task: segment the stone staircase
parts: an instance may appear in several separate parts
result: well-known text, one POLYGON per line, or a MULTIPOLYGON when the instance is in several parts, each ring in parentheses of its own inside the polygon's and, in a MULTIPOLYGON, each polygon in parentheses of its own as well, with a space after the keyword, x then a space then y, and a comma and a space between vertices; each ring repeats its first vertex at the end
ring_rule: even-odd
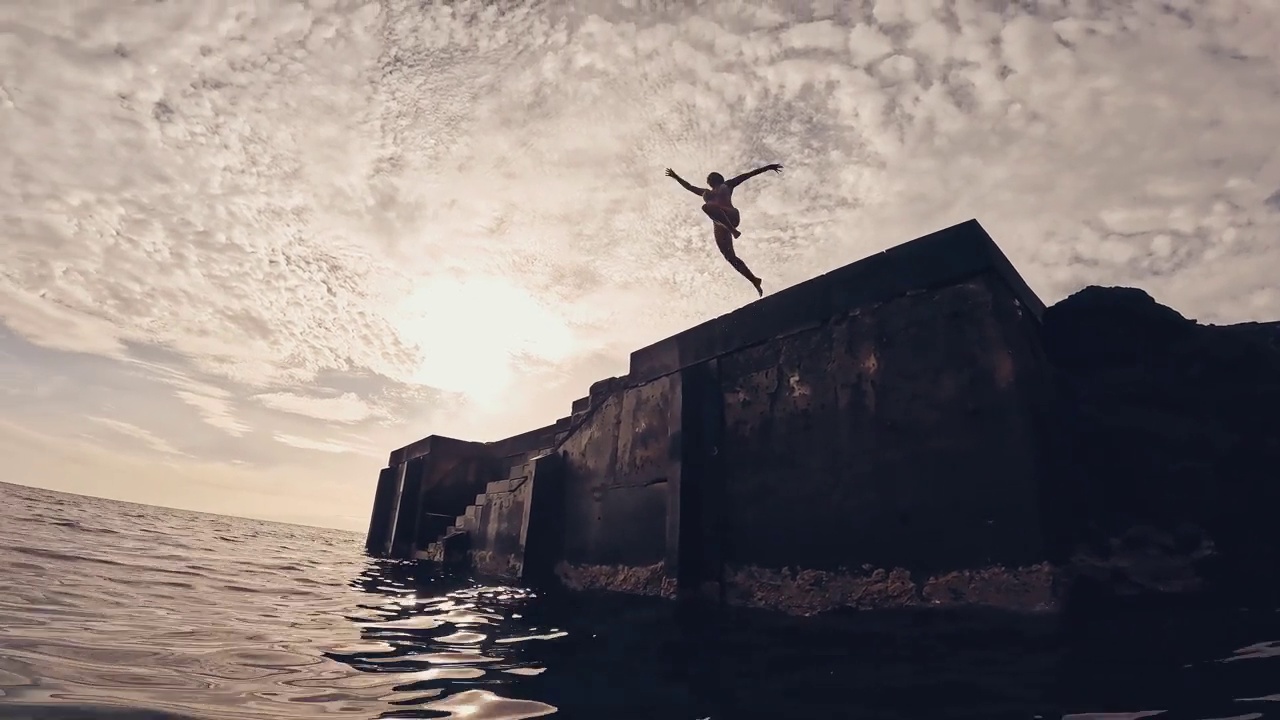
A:
POLYGON ((604 397, 622 378, 610 378, 592 384, 589 395, 573 401, 570 415, 558 420, 554 425, 544 429, 545 434, 537 437, 538 450, 504 456, 500 467, 506 467, 505 477, 486 484, 485 492, 477 495, 474 501, 436 541, 413 553, 413 558, 445 564, 463 563, 468 560, 471 547, 471 539, 481 527, 485 507, 493 496, 513 491, 530 476, 532 459, 553 452, 572 430, 586 419, 597 396, 604 397))
POLYGON ((435 542, 429 543, 425 549, 414 554, 416 558, 444 564, 456 564, 467 561, 467 554, 471 547, 471 538, 479 531, 485 507, 493 496, 514 491, 525 482, 532 472, 532 462, 534 458, 553 452, 555 448, 553 444, 545 448, 504 458, 507 469, 505 478, 486 483, 485 492, 476 495, 475 500, 435 542))

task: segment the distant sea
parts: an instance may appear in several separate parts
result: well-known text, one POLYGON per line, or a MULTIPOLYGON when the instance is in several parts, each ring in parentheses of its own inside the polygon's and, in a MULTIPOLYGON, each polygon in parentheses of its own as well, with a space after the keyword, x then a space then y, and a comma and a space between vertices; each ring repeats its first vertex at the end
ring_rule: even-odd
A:
POLYGON ((548 596, 365 557, 358 534, 156 508, 0 484, 0 718, 465 718, 479 720, 534 718, 886 718, 1136 718, 1187 719, 1280 717, 1280 612, 1232 610, 1147 614, 1065 631, 1042 619, 932 613, 898 615, 853 614, 806 622, 750 613, 698 615, 663 602, 604 596, 548 596))

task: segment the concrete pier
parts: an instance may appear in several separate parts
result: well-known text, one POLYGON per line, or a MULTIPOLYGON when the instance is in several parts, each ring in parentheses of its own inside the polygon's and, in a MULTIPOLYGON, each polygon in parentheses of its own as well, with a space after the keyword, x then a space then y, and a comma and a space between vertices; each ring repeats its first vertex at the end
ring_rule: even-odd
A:
POLYGON ((547 426, 493 443, 472 443, 434 435, 393 452, 377 483, 367 543, 371 555, 470 565, 475 572, 509 580, 708 601, 808 615, 835 609, 984 606, 1023 612, 1055 611, 1079 573, 1069 558, 1091 541, 1077 513, 1096 498, 1079 491, 1070 457, 1081 450, 1067 438, 1061 375, 1046 355, 1042 322, 1046 309, 977 221, 969 221, 895 247, 775 294, 631 353, 629 374, 596 382, 565 417, 547 426))

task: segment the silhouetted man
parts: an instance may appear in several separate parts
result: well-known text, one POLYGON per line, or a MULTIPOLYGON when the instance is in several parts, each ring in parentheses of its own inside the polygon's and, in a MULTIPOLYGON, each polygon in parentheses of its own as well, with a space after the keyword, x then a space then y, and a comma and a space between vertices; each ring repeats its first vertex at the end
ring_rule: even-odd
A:
POLYGON ((740 213, 732 204, 733 189, 746 180, 766 171, 781 172, 781 164, 769 164, 727 180, 717 172, 710 173, 707 177, 709 189, 700 188, 692 185, 680 177, 670 168, 666 168, 666 175, 673 178, 687 190, 703 198, 702 210, 713 221, 715 241, 721 253, 733 267, 753 284, 759 295, 763 294, 761 279, 753 274, 744 262, 735 255, 733 240, 742 234, 738 229, 740 222, 740 213))

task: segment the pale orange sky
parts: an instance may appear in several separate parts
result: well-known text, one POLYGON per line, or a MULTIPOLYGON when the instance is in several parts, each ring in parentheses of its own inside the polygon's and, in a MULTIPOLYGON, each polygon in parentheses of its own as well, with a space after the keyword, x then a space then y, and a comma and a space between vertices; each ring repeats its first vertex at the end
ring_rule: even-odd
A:
POLYGON ((719 258, 696 201, 661 173, 669 165, 697 184, 711 169, 732 175, 772 161, 787 166, 738 189, 744 232, 737 248, 772 291, 971 216, 980 219, 1046 303, 1088 284, 1138 285, 1185 314, 1211 323, 1280 318, 1280 149, 1280 5, 1266 0, 1035 3, 1035 11, 997 0, 915 0, 848 3, 720 2, 696 11, 636 2, 550 3, 555 9, 473 3, 93 0, 73 5, 32 0, 0 7, 0 453, 10 460, 3 481, 201 510, 363 530, 378 469, 391 449, 433 432, 486 441, 557 419, 594 380, 624 372, 629 351, 754 299, 754 291, 719 258))

